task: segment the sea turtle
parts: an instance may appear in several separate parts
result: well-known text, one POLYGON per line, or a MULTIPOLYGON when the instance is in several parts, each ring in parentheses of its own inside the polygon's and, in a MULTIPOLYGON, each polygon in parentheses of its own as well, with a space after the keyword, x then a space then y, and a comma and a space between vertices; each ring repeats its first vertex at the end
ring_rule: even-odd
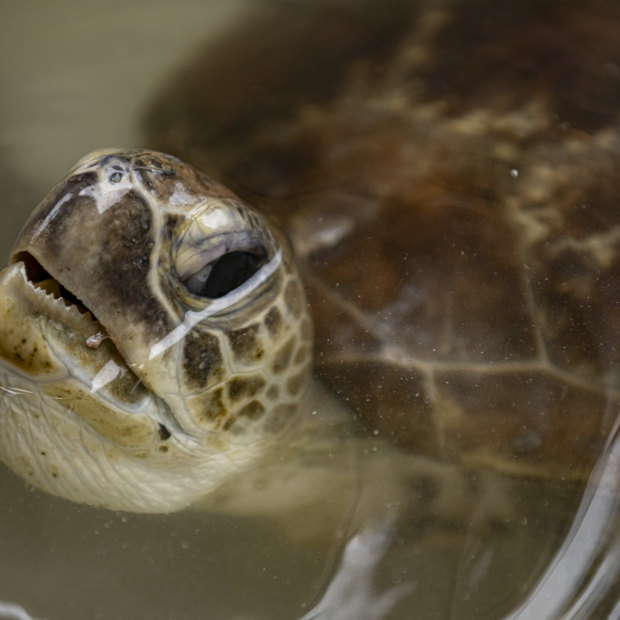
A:
MULTIPOLYGON (((463 28, 471 13, 458 4, 448 17, 442 8, 412 17, 414 29, 386 17, 388 36, 376 37, 376 47, 353 47, 343 70, 325 69, 330 88, 316 87, 316 96, 279 100, 277 87, 254 112, 253 81, 227 99, 206 79, 208 96, 172 88, 184 112, 172 119, 157 108, 158 142, 173 152, 222 169, 243 199, 177 158, 150 151, 102 151, 83 159, 43 201, 18 238, 0 283, 2 382, 0 458, 34 484, 69 499, 125 510, 163 512, 178 509, 221 489, 267 461, 285 469, 283 455, 297 452, 296 427, 320 437, 323 461, 355 442, 380 450, 388 462, 409 455, 514 475, 574 481, 587 479, 615 423, 619 404, 620 232, 617 118, 589 99, 579 106, 540 46, 523 45, 522 37, 544 38, 531 13, 501 5, 507 14, 463 28), (332 420, 312 425, 313 412, 322 412, 305 388, 311 365, 311 312, 316 320, 316 373, 357 421, 355 435, 330 435, 332 420), (520 64, 494 64, 494 46, 467 53, 485 38, 489 22, 502 30, 520 64), (267 209, 293 241, 294 260, 285 237, 249 204, 267 209), (465 63, 457 73, 450 68, 457 52, 446 43, 459 33, 458 55, 465 63), (514 93, 503 92, 506 65, 516 72, 514 93), (235 118, 215 114, 223 101, 235 111, 235 118), (482 67, 488 70, 476 85, 466 79, 482 67), (529 66, 537 66, 548 79, 533 79, 529 66), (294 263, 308 292, 308 306, 294 263)), ((618 53, 602 45, 585 66, 574 65, 563 38, 557 45, 577 84, 584 75, 607 88, 618 53)), ((568 28, 583 43, 595 37, 599 23, 582 26, 577 8, 558 3, 568 28)), ((307 59, 308 41, 299 37, 286 61, 307 59)))
POLYGON ((298 3, 294 12, 263 6, 217 40, 166 84, 147 121, 149 143, 211 170, 247 200, 268 211, 290 235, 315 321, 315 373, 354 411, 363 424, 410 452, 526 476, 546 476, 558 481, 585 479, 617 424, 620 380, 620 135, 618 104, 620 100, 620 8, 613 3, 552 0, 529 2, 388 0, 379 12, 373 1, 298 3))

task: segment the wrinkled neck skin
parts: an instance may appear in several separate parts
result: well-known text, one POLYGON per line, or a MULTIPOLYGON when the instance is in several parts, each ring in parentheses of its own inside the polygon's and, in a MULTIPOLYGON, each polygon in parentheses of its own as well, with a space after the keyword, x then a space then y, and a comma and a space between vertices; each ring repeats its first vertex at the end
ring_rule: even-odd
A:
MULTIPOLYGON (((272 441, 241 446, 239 459, 231 452, 202 459, 193 458, 166 460, 156 463, 129 454, 99 437, 90 427, 72 425, 63 401, 53 399, 39 391, 36 383, 19 383, 14 375, 10 379, 10 389, 2 392, 0 400, 6 419, 0 430, 0 452, 6 464, 37 486, 37 476, 52 473, 56 487, 45 490, 79 503, 129 512, 170 513, 186 509, 244 517, 265 519, 284 535, 305 545, 345 539, 364 528, 396 519, 403 514, 437 515, 450 521, 459 520, 481 498, 470 493, 467 473, 455 466, 400 451, 382 437, 362 435, 353 425, 351 411, 313 379, 301 399, 295 422, 272 441), (419 485, 435 487, 432 503, 414 491, 419 485), (10 433, 16 425, 29 424, 29 433, 10 433), (36 424, 31 424, 35 402, 40 412, 36 424), (45 456, 36 459, 31 451, 33 443, 45 456)), ((512 509, 504 490, 498 490, 495 480, 486 480, 484 494, 492 498, 485 518, 505 519, 512 509)), ((1 379, 7 379, 7 371, 0 365, 1 379)))
POLYGON ((36 382, 20 381, 0 365, 0 370, 10 388, 0 393, 0 402, 6 418, 0 430, 0 453, 7 464, 38 486, 37 478, 52 474, 56 487, 47 490, 70 500, 95 506, 132 512, 169 513, 187 509, 245 517, 265 518, 293 538, 307 543, 349 534, 360 520, 365 521, 389 502, 397 503, 402 488, 390 482, 396 479, 388 471, 394 466, 393 449, 380 441, 357 438, 351 423, 351 414, 315 380, 310 381, 293 424, 265 444, 256 441, 239 447, 243 453, 237 463, 231 450, 222 456, 212 455, 201 460, 194 458, 164 460, 158 463, 129 454, 101 437, 88 426, 71 424, 72 413, 66 409, 62 399, 53 399, 40 390, 36 382), (28 424, 29 432, 12 433, 11 429, 28 424), (38 458, 30 451, 35 444, 42 456, 38 458), (218 469, 227 475, 216 474, 218 469), (368 454, 374 455, 369 463, 368 454))
MULTIPOLYGON (((248 458, 249 445, 244 446, 243 464, 236 469, 229 453, 219 463, 216 456, 203 461, 163 462, 159 465, 127 454, 99 438, 86 426, 78 430, 67 422, 68 414, 62 402, 37 391, 36 383, 20 385, 12 375, 10 384, 12 392, 3 391, 1 399, 12 399, 11 407, 5 407, 5 414, 27 424, 32 418, 33 399, 38 402, 40 409, 36 425, 30 425, 33 441, 52 461, 42 461, 52 468, 57 486, 53 493, 80 503, 101 506, 100 491, 104 487, 108 504, 102 507, 138 512, 169 513, 187 508, 236 516, 265 518, 287 530, 288 535, 299 540, 317 540, 335 534, 345 536, 360 518, 365 520, 374 510, 368 510, 368 504, 383 505, 390 501, 397 502, 397 488, 386 489, 385 482, 393 478, 386 470, 393 465, 386 445, 382 457, 369 468, 375 471, 369 476, 363 453, 374 450, 365 440, 356 438, 349 412, 316 381, 310 381, 297 415, 297 421, 267 445, 258 446, 252 458, 248 458), (213 470, 219 467, 231 472, 212 486, 213 470), (76 477, 81 479, 80 494, 73 497, 76 477), (371 502, 362 498, 374 484, 371 502), (72 457, 64 459, 54 457, 64 451, 72 457)), ((33 481, 37 478, 41 461, 31 457, 23 436, 0 432, 0 450, 5 461, 15 470, 29 460, 33 481)), ((12 423, 4 423, 4 429, 11 428, 12 423)))

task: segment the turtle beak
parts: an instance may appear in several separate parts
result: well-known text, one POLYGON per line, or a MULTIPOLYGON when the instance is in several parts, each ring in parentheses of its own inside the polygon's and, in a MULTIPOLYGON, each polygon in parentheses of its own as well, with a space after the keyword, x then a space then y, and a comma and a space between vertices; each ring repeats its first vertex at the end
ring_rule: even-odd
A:
POLYGON ((31 255, 22 255, 0 273, 0 360, 10 364, 20 372, 36 379, 53 380, 69 376, 76 377, 92 394, 122 375, 135 383, 139 381, 133 374, 118 350, 107 336, 106 331, 93 314, 56 280, 49 275, 31 255), (107 366, 107 380, 103 380, 102 369, 107 366))
POLYGON ((23 271, 26 278, 35 287, 44 291, 55 299, 61 300, 66 307, 73 307, 81 314, 90 314, 92 320, 97 323, 97 319, 93 312, 84 305, 79 299, 57 280, 51 276, 36 258, 28 252, 19 252, 11 258, 11 263, 23 265, 23 271))

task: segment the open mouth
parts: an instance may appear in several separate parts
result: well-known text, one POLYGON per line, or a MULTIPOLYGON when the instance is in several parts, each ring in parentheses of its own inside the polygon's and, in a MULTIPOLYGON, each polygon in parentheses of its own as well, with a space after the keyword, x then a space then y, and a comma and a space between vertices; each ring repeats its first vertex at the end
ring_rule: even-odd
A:
POLYGON ((92 312, 72 293, 50 274, 44 268, 34 256, 27 252, 20 252, 13 257, 13 263, 21 263, 24 265, 27 279, 36 287, 43 290, 47 294, 51 294, 56 299, 62 300, 67 307, 73 307, 78 310, 81 314, 89 314, 93 321, 98 322, 98 320, 92 312))
POLYGON ((71 327, 75 329, 81 328, 88 332, 84 341, 87 347, 97 349, 105 339, 113 347, 122 359, 122 356, 110 338, 105 328, 91 309, 85 306, 81 300, 48 272, 45 268, 31 253, 23 251, 16 254, 11 262, 23 265, 26 279, 39 296, 39 312, 43 314, 47 313, 48 318, 55 319, 63 323, 70 319, 71 327))
MULTIPOLYGON (((7 323, 15 320, 14 331, 8 337, 21 342, 17 347, 27 348, 32 334, 40 333, 46 345, 30 353, 37 356, 39 367, 49 367, 58 363, 75 379, 86 386, 91 393, 114 383, 113 394, 123 395, 123 403, 142 398, 144 390, 137 389, 142 383, 95 314, 71 291, 47 271, 34 255, 24 251, 12 256, 12 267, 5 270, 2 284, 7 298, 12 298, 13 307, 18 308, 15 318, 7 318, 7 323)), ((24 353, 20 353, 20 359, 8 360, 19 368, 23 358, 29 357, 24 353)), ((109 393, 106 398, 113 398, 109 393)))

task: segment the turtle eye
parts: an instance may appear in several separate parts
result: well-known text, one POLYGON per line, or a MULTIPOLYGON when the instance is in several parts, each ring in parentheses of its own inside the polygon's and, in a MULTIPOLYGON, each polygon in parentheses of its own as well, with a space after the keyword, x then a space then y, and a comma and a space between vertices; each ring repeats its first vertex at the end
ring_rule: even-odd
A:
MULTIPOLYGON (((190 294, 193 299, 186 300, 191 304, 203 305, 204 301, 226 298, 234 304, 231 293, 237 291, 240 299, 267 277, 270 272, 263 269, 278 255, 279 246, 271 232, 256 213, 235 200, 207 200, 188 215, 184 221, 177 237, 173 242, 171 255, 175 278, 185 292, 190 294)), ((217 307, 226 306, 223 301, 217 307)))
POLYGON ((252 251, 231 251, 223 254, 209 263, 185 282, 187 288, 193 295, 214 299, 222 297, 235 289, 252 277, 266 262, 267 254, 264 248, 257 248, 252 251))

